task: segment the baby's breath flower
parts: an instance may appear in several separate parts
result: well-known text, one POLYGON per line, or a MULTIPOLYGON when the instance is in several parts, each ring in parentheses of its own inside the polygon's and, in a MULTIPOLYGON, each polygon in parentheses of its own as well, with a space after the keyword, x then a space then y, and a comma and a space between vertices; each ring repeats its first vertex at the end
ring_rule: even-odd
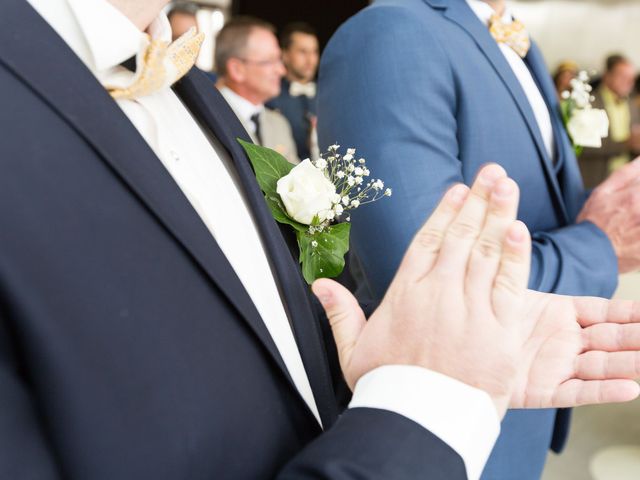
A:
POLYGON ((333 198, 333 203, 335 204, 339 204, 341 200, 341 196, 339 194, 335 194, 333 198))
POLYGON ((344 219, 348 222, 352 221, 351 220, 351 217, 349 216, 344 219))
POLYGON ((387 188, 384 193, 385 196, 391 196, 392 194, 392 190, 391 188, 387 188))
POLYGON ((341 170, 337 172, 336 175, 337 178, 340 179, 344 178, 345 174, 345 172, 341 170))
POLYGON ((364 170, 360 167, 356 167, 354 170, 354 174, 357 176, 363 176, 364 172, 364 170))
POLYGON ((356 167, 352 164, 350 164, 347 169, 349 173, 350 172, 354 172, 354 171, 356 167))
POLYGON ((355 155, 356 151, 356 149, 354 148, 348 148, 347 151, 347 155, 351 155, 351 156, 355 155))
POLYGON ((342 157, 344 161, 349 161, 353 160, 353 155, 347 153, 342 157))
POLYGON ((344 211, 344 210, 341 204, 336 204, 334 207, 334 211, 337 216, 341 215, 344 211))
POLYGON ((351 202, 351 207, 354 208, 358 208, 360 205, 360 201, 356 199, 351 202))
POLYGON ((311 242, 311 246, 314 248, 316 248, 318 246, 318 242, 314 240, 311 242))
MULTIPOLYGON (((361 176, 357 176, 355 179, 356 186, 357 185, 359 185, 363 183, 363 180, 361 176)), ((358 190, 360 190, 359 188, 358 190)))
POLYGON ((353 176, 349 176, 347 179, 347 184, 351 187, 355 185, 355 178, 353 176))
POLYGON ((370 174, 370 173, 369 169, 365 167, 364 169, 363 167, 363 176, 369 176, 370 174))
POLYGON ((331 146, 330 145, 329 150, 336 151, 339 149, 340 145, 336 144, 335 144, 331 146))
POLYGON ((360 158, 358 161, 358 163, 362 165, 365 164, 366 160, 364 158, 360 158))
POLYGON ((327 168, 327 161, 322 158, 319 158, 315 163, 316 168, 323 170, 326 168, 327 168))
POLYGON ((327 210, 326 216, 327 220, 333 220, 335 217, 335 213, 333 209, 328 211, 327 210))
POLYGON ((378 179, 372 185, 372 187, 376 190, 381 190, 384 188, 384 184, 382 180, 378 179))
POLYGON ((350 199, 348 195, 346 195, 342 197, 342 202, 345 206, 349 205, 350 199))

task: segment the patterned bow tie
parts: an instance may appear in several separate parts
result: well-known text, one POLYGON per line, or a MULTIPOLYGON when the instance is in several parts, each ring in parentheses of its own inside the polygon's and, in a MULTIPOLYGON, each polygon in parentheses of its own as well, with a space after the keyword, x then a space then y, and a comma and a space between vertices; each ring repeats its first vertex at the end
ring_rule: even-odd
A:
POLYGON ((531 44, 530 38, 523 24, 517 20, 514 20, 510 23, 505 23, 499 15, 494 14, 489 21, 489 26, 490 32, 494 39, 499 43, 503 43, 507 45, 512 49, 522 58, 526 56, 530 48, 531 44))
POLYGON ((127 87, 104 86, 114 99, 125 99, 130 100, 146 96, 171 86, 186 74, 194 65, 204 38, 204 33, 196 34, 196 29, 192 28, 172 43, 164 41, 151 39, 147 47, 138 52, 136 59, 136 71, 132 81, 127 87))
POLYGON ((297 97, 303 95, 313 99, 316 95, 316 84, 313 82, 309 82, 304 84, 297 82, 291 82, 289 90, 289 94, 293 97, 297 97))

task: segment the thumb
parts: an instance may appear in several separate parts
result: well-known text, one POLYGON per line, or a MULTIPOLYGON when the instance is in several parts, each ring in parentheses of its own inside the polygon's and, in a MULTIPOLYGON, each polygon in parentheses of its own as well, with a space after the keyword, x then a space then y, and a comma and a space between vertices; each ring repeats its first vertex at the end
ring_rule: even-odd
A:
POLYGON ((319 279, 313 283, 312 289, 322 305, 328 318, 337 348, 341 368, 349 386, 353 388, 348 372, 352 354, 362 330, 366 323, 365 315, 354 296, 344 287, 337 282, 327 279, 319 279))

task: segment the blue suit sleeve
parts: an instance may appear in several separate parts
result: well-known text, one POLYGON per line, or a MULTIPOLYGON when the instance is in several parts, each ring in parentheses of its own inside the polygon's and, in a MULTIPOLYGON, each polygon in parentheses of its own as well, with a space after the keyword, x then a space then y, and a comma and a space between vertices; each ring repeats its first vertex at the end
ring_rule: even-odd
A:
MULTIPOLYGON (((336 34, 325 50, 320 67, 318 107, 320 145, 325 146, 336 142, 344 147, 357 147, 359 155, 364 156, 374 177, 383 179, 394 192, 392 197, 358 210, 352 217, 352 243, 359 256, 375 294, 380 297, 384 294, 413 236, 428 217, 447 189, 475 172, 466 172, 459 158, 457 104, 461 95, 444 45, 429 31, 428 24, 402 5, 390 6, 383 5, 365 10, 345 24, 336 34)), ((610 296, 615 288, 615 257, 607 237, 592 224, 580 224, 545 233, 533 232, 534 246, 530 287, 542 291, 571 294, 610 296), (599 251, 606 266, 598 273, 589 268, 594 251, 599 251)))

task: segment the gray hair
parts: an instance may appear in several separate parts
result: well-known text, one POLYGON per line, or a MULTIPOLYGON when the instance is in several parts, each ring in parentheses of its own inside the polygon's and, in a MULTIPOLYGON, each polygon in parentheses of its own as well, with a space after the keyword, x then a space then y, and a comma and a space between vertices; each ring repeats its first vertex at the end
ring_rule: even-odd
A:
POLYGON ((227 75, 227 62, 232 58, 241 58, 244 54, 250 34, 256 29, 263 29, 275 34, 276 30, 274 26, 270 23, 261 19, 249 16, 237 16, 232 19, 221 29, 216 38, 214 56, 215 60, 216 70, 219 76, 223 77, 227 75))

